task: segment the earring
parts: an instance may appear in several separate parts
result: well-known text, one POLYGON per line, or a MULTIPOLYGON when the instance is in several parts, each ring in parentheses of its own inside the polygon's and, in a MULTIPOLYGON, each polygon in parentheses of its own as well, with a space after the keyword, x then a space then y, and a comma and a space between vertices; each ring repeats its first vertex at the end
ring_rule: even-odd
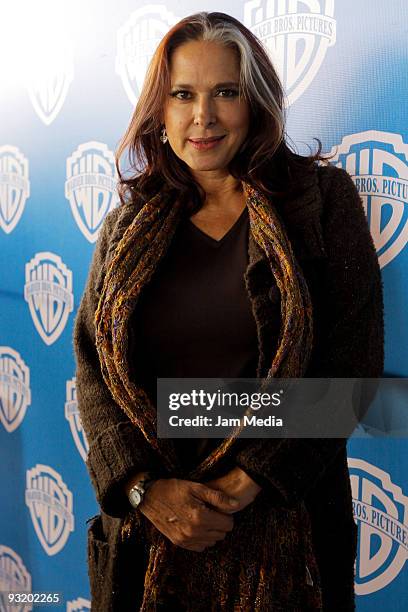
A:
POLYGON ((168 138, 165 127, 163 127, 161 134, 160 139, 163 144, 167 142, 168 140, 168 138))

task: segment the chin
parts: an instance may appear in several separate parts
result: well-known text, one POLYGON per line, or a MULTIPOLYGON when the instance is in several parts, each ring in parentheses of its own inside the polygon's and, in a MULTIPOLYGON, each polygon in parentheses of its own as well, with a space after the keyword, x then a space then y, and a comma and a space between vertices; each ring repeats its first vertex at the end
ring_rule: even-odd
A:
POLYGON ((226 168, 226 164, 202 164, 200 165, 193 165, 189 166, 191 170, 198 171, 213 171, 222 170, 226 168))
POLYGON ((222 158, 215 159, 215 156, 211 159, 209 155, 205 160, 203 155, 203 159, 191 158, 187 160, 183 160, 190 167, 197 170, 201 169, 214 170, 225 168, 228 164, 230 160, 222 158))

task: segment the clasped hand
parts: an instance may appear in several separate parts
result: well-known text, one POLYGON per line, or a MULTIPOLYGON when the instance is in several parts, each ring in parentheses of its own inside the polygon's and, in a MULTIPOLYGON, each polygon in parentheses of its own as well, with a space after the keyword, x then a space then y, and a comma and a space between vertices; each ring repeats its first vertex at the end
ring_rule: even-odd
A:
POLYGON ((254 500, 261 489, 244 471, 237 467, 226 474, 218 478, 201 483, 175 478, 157 480, 149 487, 139 508, 142 513, 174 544, 191 551, 202 552, 206 548, 225 538, 227 533, 233 529, 233 513, 243 509, 254 500), (235 499, 235 503, 231 503, 231 498, 235 499))

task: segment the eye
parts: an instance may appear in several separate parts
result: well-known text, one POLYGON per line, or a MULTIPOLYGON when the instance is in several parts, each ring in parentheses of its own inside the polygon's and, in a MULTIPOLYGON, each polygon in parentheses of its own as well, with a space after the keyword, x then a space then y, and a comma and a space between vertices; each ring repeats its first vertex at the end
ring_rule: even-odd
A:
POLYGON ((177 90, 175 91, 170 93, 170 96, 174 98, 176 98, 182 100, 187 99, 184 97, 179 97, 179 94, 187 94, 191 93, 185 90, 177 90))
POLYGON ((226 92, 230 94, 231 95, 221 96, 222 97, 235 97, 238 93, 236 90, 232 89, 220 89, 222 90, 218 90, 218 93, 222 92, 226 92))

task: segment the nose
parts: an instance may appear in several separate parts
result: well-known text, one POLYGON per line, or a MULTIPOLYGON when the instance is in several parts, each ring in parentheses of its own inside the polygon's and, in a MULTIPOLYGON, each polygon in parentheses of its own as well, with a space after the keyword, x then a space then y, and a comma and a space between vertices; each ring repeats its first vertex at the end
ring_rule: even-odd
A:
POLYGON ((196 101, 194 105, 194 123, 197 125, 201 125, 205 126, 210 125, 216 122, 216 109, 214 101, 212 99, 211 95, 207 96, 203 95, 201 96, 197 96, 196 101))

